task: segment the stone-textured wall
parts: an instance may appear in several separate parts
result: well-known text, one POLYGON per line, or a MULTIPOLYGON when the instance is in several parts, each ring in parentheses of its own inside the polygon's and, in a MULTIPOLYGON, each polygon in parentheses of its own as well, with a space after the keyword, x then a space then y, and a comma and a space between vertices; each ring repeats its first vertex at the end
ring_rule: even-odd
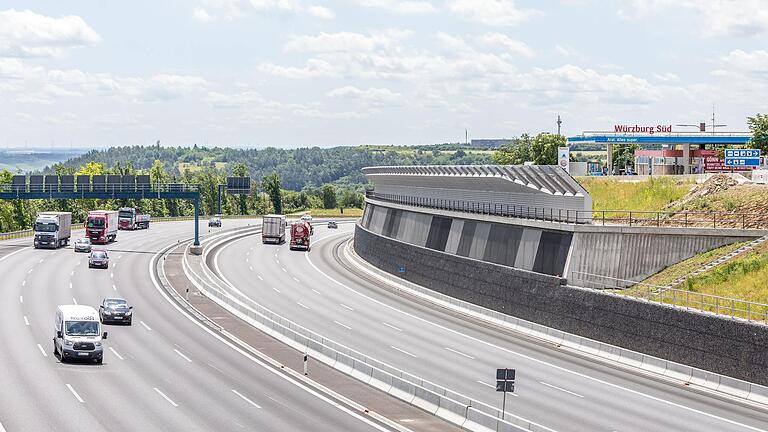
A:
POLYGON ((721 374, 768 386, 768 327, 610 295, 593 290, 573 288, 563 285, 560 278, 475 260, 405 243, 375 234, 357 225, 354 246, 360 256, 381 269, 436 291, 529 321, 599 341, 721 374))

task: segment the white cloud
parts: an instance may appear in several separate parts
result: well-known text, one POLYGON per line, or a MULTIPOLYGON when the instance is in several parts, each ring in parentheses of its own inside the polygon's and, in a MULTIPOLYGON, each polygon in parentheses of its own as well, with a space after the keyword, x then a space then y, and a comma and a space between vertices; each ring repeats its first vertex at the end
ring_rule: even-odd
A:
POLYGON ((362 6, 383 9, 390 12, 400 14, 422 14, 435 12, 435 8, 433 4, 427 1, 395 0, 352 0, 357 4, 362 6))
POLYGON ((501 47, 511 54, 517 55, 529 58, 535 55, 535 51, 523 42, 511 38, 506 35, 499 33, 488 33, 479 37, 478 40, 485 45, 501 47))
POLYGON ((516 25, 529 20, 540 12, 533 9, 519 9, 515 4, 514 0, 450 0, 447 5, 452 12, 462 16, 466 19, 472 21, 485 25, 498 26, 509 26, 516 25))
POLYGON ((667 72, 668 73, 658 74, 653 74, 654 78, 655 78, 659 81, 666 82, 676 82, 680 81, 680 77, 677 75, 673 73, 667 72))
POLYGON ((58 18, 54 18, 38 14, 28 10, 18 11, 14 9, 0 11, 0 57, 47 57, 64 55, 68 50, 78 47, 93 45, 100 41, 100 36, 78 16, 69 15, 58 18))
POLYGON ((720 59, 722 63, 730 69, 747 73, 762 75, 762 78, 768 78, 768 51, 762 50, 757 50, 749 52, 737 49, 724 56, 720 59))
POLYGON ((567 57, 582 57, 581 53, 577 50, 571 46, 567 45, 561 45, 557 44, 555 48, 555 51, 562 56, 567 57))
MULTIPOLYGON (((655 14, 666 13, 675 8, 683 8, 694 13, 694 17, 700 17, 702 36, 756 36, 768 32, 768 11, 765 0, 722 0, 712 1, 690 0, 624 0, 622 5, 618 10, 619 16, 628 19, 639 19, 655 14)), ((684 11, 679 16, 687 16, 684 11)))
POLYGON ((412 33, 408 31, 394 30, 366 35, 350 32, 326 33, 321 33, 316 36, 295 36, 283 47, 287 51, 316 52, 371 52, 380 49, 389 49, 395 46, 401 40, 410 36, 412 33))
POLYGON ((193 11, 193 14, 194 18, 201 22, 205 23, 209 22, 213 19, 212 18, 208 12, 204 8, 200 7, 195 7, 193 11))
POLYGON ((160 74, 154 76, 147 80, 138 81, 138 99, 145 101, 166 101, 180 98, 197 93, 203 92, 208 84, 204 78, 196 76, 191 76, 167 74, 160 74))
POLYGON ((243 18, 252 14, 306 14, 325 19, 332 19, 335 15, 331 10, 323 6, 315 5, 305 5, 297 0, 203 0, 200 6, 195 7, 193 14, 200 22, 208 22, 214 19, 221 18, 227 20, 231 20, 243 18))
POLYGON ((360 100, 369 105, 378 107, 389 106, 401 106, 403 102, 403 95, 392 91, 386 88, 370 88, 363 90, 353 86, 344 86, 327 92, 326 95, 331 98, 336 98, 360 100))

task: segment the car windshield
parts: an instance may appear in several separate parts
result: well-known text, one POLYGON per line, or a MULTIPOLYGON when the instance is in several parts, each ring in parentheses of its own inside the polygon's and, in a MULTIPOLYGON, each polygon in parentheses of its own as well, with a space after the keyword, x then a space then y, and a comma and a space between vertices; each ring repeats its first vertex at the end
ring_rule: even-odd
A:
POLYGON ((92 258, 101 259, 103 259, 107 257, 106 253, 102 252, 96 252, 92 254, 92 258))
POLYGON ((119 217, 122 218, 131 218, 133 215, 133 213, 128 211, 120 211, 119 213, 119 217))
POLYGON ((57 229, 57 225, 54 223, 35 223, 34 226, 34 231, 41 232, 55 232, 57 229))
POLYGON ((73 336, 94 336, 99 335, 99 323, 96 321, 66 321, 65 325, 66 329, 66 335, 73 336))
POLYGON ((87 239, 83 238, 77 240, 77 243, 84 244, 88 244, 91 242, 87 239))
POLYGON ((125 300, 117 299, 109 299, 105 301, 106 308, 107 307, 111 309, 120 309, 127 308, 127 303, 125 300))
POLYGON ((87 223, 87 227, 90 228, 100 228, 104 227, 104 219, 88 219, 87 223))

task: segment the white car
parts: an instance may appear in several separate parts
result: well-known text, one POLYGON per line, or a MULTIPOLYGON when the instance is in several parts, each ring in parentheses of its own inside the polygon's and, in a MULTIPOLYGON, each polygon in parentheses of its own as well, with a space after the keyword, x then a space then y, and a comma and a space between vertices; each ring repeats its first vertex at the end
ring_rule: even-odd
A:
POLYGON ((303 215, 302 215, 300 219, 303 221, 311 222, 313 219, 311 215, 307 214, 303 215))

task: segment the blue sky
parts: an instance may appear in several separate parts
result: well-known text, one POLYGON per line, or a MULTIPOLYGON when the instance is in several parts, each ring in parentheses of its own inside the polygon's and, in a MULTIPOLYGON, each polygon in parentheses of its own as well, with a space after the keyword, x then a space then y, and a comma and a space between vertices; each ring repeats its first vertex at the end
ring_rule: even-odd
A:
POLYGON ((564 134, 611 128, 615 124, 648 125, 708 122, 714 102, 718 120, 732 130, 746 130, 746 116, 768 111, 768 12, 760 0, 665 0, 565 1, 461 0, 187 0, 112 2, 74 1, 4 1, 0 6, 0 112, 0 147, 51 146, 95 147, 154 143, 158 138, 165 145, 278 146, 434 143, 463 140, 465 127, 473 138, 505 137, 555 130, 555 118, 562 115, 564 134))

